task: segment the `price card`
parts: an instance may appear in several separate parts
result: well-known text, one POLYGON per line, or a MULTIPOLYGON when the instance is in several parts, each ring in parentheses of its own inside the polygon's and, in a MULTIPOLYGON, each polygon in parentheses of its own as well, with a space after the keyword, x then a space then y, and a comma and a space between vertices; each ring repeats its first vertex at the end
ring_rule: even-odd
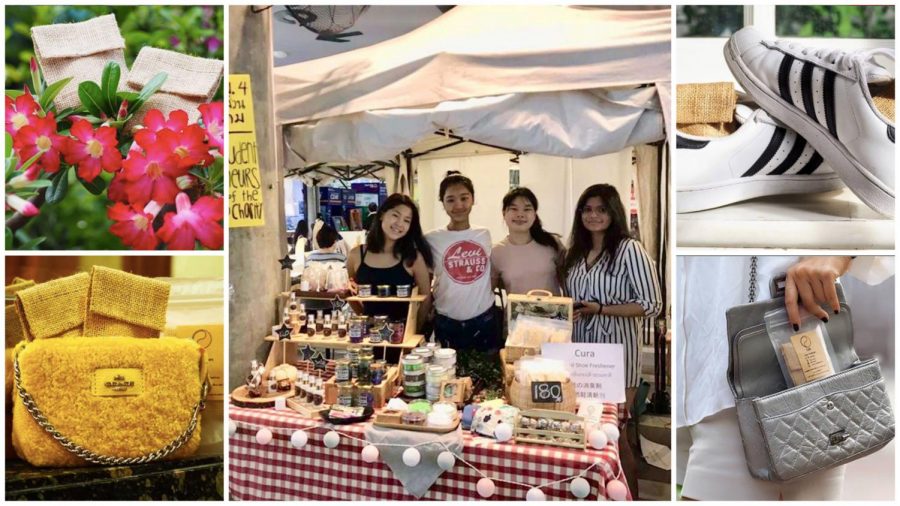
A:
POLYGON ((596 401, 616 403, 625 402, 625 383, 624 346, 619 344, 570 343, 544 343, 542 347, 542 357, 564 361, 568 365, 571 372, 571 379, 575 384, 577 398, 582 401, 596 401))
POLYGON ((562 385, 560 381, 552 381, 550 382, 531 382, 532 403, 559 403, 563 402, 562 385))
POLYGON ((228 99, 229 103, 229 172, 228 179, 230 228, 264 225, 263 210, 263 196, 257 147, 250 76, 245 74, 229 75, 228 99))

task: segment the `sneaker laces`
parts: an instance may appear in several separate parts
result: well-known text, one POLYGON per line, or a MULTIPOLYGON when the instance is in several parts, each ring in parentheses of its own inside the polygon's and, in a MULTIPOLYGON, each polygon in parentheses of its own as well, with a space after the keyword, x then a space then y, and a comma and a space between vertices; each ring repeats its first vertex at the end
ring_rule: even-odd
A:
POLYGON ((835 66, 837 69, 849 72, 853 70, 855 64, 859 65, 865 70, 869 71, 877 69, 876 75, 890 75, 884 67, 875 62, 874 56, 879 55, 885 56, 895 62, 895 53, 893 48, 880 48, 849 51, 836 48, 816 48, 779 40, 775 43, 796 51, 805 56, 810 56, 835 66))

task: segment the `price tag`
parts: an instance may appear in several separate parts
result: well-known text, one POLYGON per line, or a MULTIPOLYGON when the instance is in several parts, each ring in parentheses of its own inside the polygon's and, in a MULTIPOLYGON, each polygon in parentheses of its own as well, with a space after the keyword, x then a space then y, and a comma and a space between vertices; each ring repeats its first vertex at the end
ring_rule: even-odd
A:
POLYGON ((549 382, 531 382, 532 403, 559 403, 563 402, 562 389, 561 382, 557 381, 553 381, 549 382))

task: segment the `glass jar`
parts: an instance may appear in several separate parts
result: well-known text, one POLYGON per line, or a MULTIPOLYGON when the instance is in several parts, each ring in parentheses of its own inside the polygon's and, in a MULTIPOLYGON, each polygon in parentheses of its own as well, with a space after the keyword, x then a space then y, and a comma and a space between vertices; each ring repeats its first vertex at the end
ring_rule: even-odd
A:
POLYGON ((351 343, 361 343, 365 334, 365 317, 352 317, 350 321, 349 328, 349 339, 351 343))
POLYGON ((370 368, 374 358, 370 348, 367 352, 362 350, 359 355, 359 360, 357 366, 357 380, 359 384, 371 384, 371 372, 370 368))
POLYGON ((352 385, 348 383, 339 386, 339 391, 337 400, 337 404, 341 406, 351 407, 353 404, 354 394, 352 385))
POLYGON ((350 359, 340 359, 335 362, 335 382, 340 384, 349 382, 351 380, 350 363, 350 359))
POLYGON ((372 297, 372 284, 359 284, 358 287, 358 291, 357 295, 360 297, 372 297))
POLYGON ((391 285, 377 285, 377 293, 378 297, 390 297, 391 295, 391 285))
POLYGON ((397 345, 404 343, 405 333, 405 322, 396 322, 392 324, 392 332, 391 334, 390 343, 397 345))
POLYGON ((376 361, 371 364, 370 369, 371 373, 370 373, 372 385, 379 385, 383 382, 385 371, 385 367, 383 363, 376 361))
POLYGON ((372 407, 373 403, 373 398, 372 387, 369 385, 361 385, 357 387, 356 398, 357 400, 355 405, 359 407, 372 407))

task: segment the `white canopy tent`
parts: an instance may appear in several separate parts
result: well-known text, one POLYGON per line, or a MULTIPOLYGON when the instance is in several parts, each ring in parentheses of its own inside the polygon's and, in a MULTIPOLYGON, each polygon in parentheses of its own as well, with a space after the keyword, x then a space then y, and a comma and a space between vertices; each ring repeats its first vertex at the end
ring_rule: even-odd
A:
MULTIPOLYGON (((377 160, 393 160, 402 167, 394 172, 392 189, 406 189, 417 177, 410 148, 434 138, 436 132, 451 132, 457 137, 504 148, 510 151, 570 159, 586 159, 614 153, 632 170, 622 150, 664 140, 669 116, 671 12, 669 7, 464 6, 459 6, 410 33, 365 48, 274 69, 276 119, 283 131, 285 169, 301 169, 315 163, 359 164, 377 160)), ((643 236, 653 236, 645 245, 666 272, 667 166, 664 157, 638 167, 643 236)), ((610 182, 610 166, 598 166, 597 182, 610 182)), ((656 158, 657 150, 644 147, 644 159, 656 158)), ((572 194, 548 205, 561 206, 572 201, 572 194)), ((556 170, 559 164, 548 163, 547 170, 556 170)))

